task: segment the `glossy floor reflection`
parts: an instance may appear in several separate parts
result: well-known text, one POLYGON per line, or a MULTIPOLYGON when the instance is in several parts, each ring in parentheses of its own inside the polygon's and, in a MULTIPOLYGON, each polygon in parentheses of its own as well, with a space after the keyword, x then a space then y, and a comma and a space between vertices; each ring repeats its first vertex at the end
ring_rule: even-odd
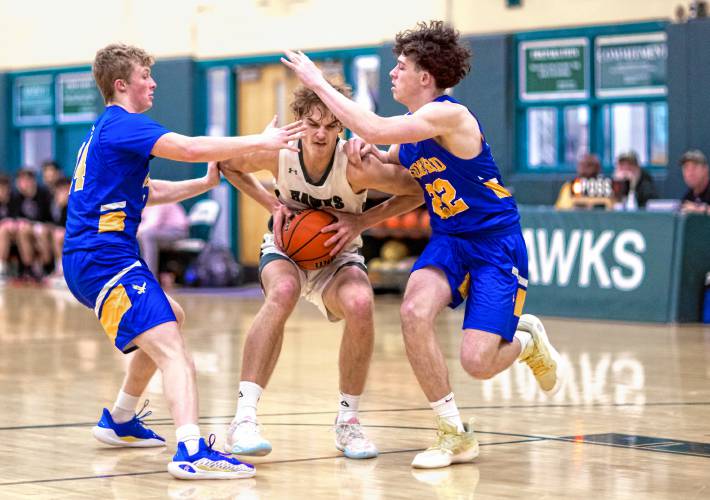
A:
MULTIPOLYGON (((289 322, 281 360, 259 407, 264 432, 274 446, 273 454, 254 460, 259 472, 254 480, 223 482, 182 482, 171 478, 164 469, 174 447, 174 431, 163 399, 160 376, 153 378, 147 396, 151 401, 151 426, 170 440, 168 450, 109 450, 92 439, 90 430, 104 406, 111 406, 127 359, 112 349, 91 311, 78 305, 66 291, 9 287, 0 291, 0 390, 3 396, 0 422, 0 498, 32 496, 39 498, 355 498, 534 498, 705 498, 710 487, 710 423, 710 328, 700 325, 662 325, 545 319, 546 328, 567 362, 569 382, 561 393, 549 399, 539 391, 526 366, 517 364, 488 382, 470 379, 458 365, 461 313, 448 311, 439 319, 439 334, 463 417, 475 416, 482 453, 477 462, 434 471, 413 471, 409 465, 415 453, 433 443, 433 416, 406 360, 399 330, 397 297, 377 297, 375 353, 362 406, 362 420, 382 453, 377 459, 357 462, 343 458, 334 446, 332 424, 337 408, 337 358, 341 325, 326 322, 311 305, 301 304, 289 322)), ((232 295, 176 294, 189 317, 185 331, 199 373, 201 429, 216 434, 220 443, 234 410, 242 344, 246 330, 260 304, 260 299, 232 295)))

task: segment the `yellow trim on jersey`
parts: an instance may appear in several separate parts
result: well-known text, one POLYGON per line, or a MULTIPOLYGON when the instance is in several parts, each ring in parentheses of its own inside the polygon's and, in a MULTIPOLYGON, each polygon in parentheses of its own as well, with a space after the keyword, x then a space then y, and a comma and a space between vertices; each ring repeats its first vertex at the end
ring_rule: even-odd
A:
POLYGON ((127 214, 123 211, 117 211, 104 214, 100 216, 98 232, 100 233, 104 232, 121 231, 125 230, 125 224, 124 222, 127 214))
POLYGON ((463 299, 466 299, 469 294, 470 282, 470 273, 466 273, 464 279, 460 285, 459 284, 458 290, 463 299))
POLYGON ((490 180, 483 183, 483 184, 494 192, 498 198, 504 198, 512 196, 510 192, 505 188, 493 180, 490 180))
POLYGON ((131 302, 122 284, 118 284, 111 292, 104 302, 99 320, 106 333, 111 340, 115 342, 119 325, 122 318, 125 314, 132 306, 131 302))
POLYGON ((518 288, 515 299, 514 314, 516 317, 520 317, 522 313, 526 297, 526 289, 522 288, 518 288))

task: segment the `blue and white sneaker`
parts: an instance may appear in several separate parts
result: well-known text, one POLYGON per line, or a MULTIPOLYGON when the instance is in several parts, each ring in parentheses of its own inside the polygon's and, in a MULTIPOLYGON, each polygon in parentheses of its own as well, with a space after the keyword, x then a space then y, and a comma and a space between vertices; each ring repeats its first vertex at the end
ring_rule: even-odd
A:
POLYGON ((177 451, 172 461, 168 465, 168 473, 179 479, 241 479, 253 477, 256 472, 254 466, 240 461, 229 455, 214 450, 215 437, 212 433, 207 444, 202 437, 199 441, 199 451, 193 455, 189 455, 184 443, 178 443, 177 451))
POLYGON ((366 459, 378 457, 378 451, 374 443, 367 438, 358 419, 354 417, 346 422, 336 422, 335 427, 335 445, 338 450, 343 452, 347 458, 356 459, 366 459))
POLYGON ((124 423, 115 423, 108 409, 104 408, 101 418, 96 426, 93 427, 92 432, 93 436, 101 442, 112 446, 127 447, 151 447, 166 446, 165 439, 146 427, 142 421, 153 413, 150 411, 144 411, 150 402, 146 400, 141 410, 130 420, 124 423))

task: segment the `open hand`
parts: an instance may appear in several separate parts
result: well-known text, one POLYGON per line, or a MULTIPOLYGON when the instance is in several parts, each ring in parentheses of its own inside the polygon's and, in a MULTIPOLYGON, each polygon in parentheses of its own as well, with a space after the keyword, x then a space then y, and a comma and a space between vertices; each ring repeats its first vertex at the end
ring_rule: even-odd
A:
POLYGON ((303 85, 311 89, 318 84, 325 80, 321 70, 301 51, 284 50, 286 57, 281 57, 282 63, 292 69, 303 85))
POLYGON ((264 147, 269 150, 287 149, 296 152, 300 151, 295 142, 302 137, 306 127, 301 120, 296 121, 281 127, 276 127, 277 119, 276 114, 261 134, 265 140, 264 147))

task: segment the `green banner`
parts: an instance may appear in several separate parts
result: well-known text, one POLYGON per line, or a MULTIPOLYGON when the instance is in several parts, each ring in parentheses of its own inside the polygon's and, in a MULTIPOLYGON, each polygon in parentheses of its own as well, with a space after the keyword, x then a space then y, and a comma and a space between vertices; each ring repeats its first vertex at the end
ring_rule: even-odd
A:
POLYGON ((600 37, 595 40, 595 54, 596 96, 603 97, 666 95, 667 91, 666 83, 668 51, 665 32, 634 35, 600 37))
POLYGON ((44 125, 52 123, 53 115, 52 80, 51 75, 40 75, 36 76, 19 77, 15 79, 13 95, 14 111, 14 119, 15 125, 44 125))
POLYGON ((671 321, 671 292, 673 280, 672 270, 678 215, 670 213, 624 213, 587 211, 559 212, 549 209, 522 208, 521 213, 523 231, 529 255, 529 288, 525 310, 533 314, 621 320, 665 322, 671 321))
POLYGON ((61 123, 74 122, 93 121, 97 115, 97 110, 100 108, 102 101, 91 72, 83 72, 81 73, 72 73, 62 74, 57 77, 57 118, 61 123))
POLYGON ((525 101, 578 98, 586 98, 589 94, 588 76, 589 70, 587 61, 588 43, 587 38, 575 38, 520 42, 519 50, 520 98, 525 101))

